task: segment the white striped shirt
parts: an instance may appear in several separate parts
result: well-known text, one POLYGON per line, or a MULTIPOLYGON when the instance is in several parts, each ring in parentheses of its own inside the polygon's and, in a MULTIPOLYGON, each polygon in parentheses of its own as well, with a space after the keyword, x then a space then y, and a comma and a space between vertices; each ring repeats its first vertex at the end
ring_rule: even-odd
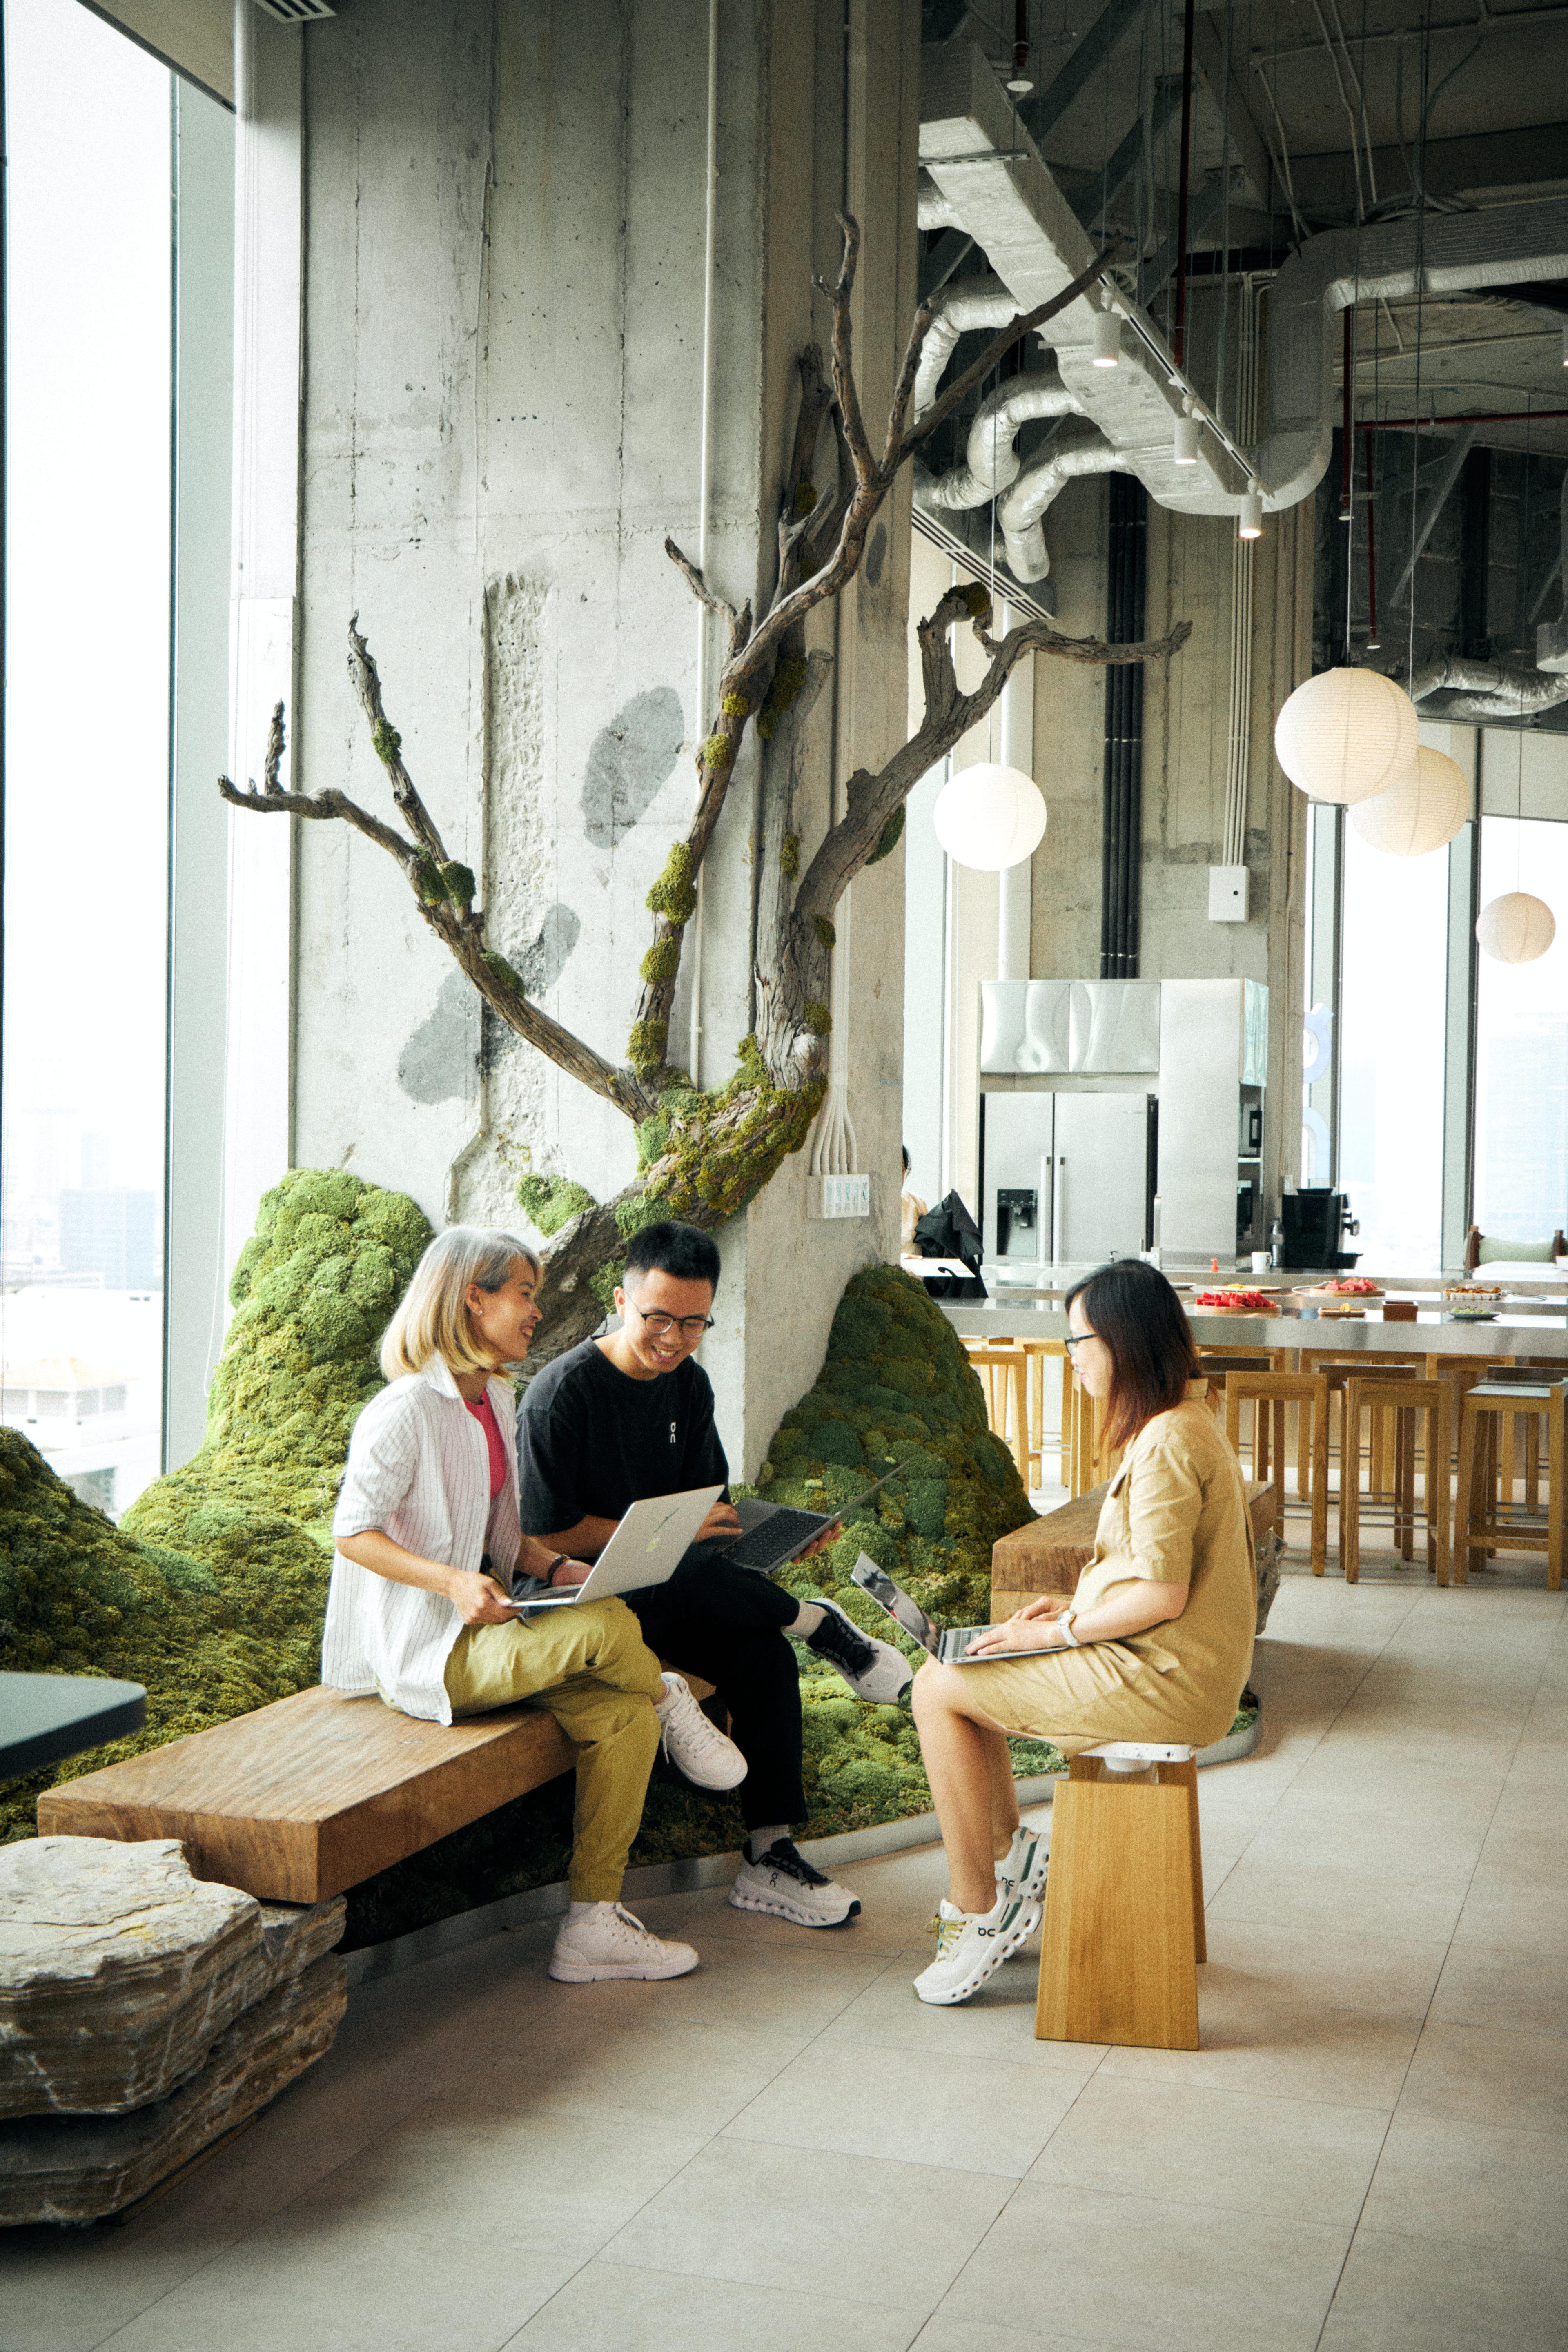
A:
MULTIPOLYGON (((395 1380, 369 1402, 355 1424, 332 1527, 336 1539, 375 1530, 423 1559, 477 1572, 487 1551, 498 1581, 507 1586, 520 1552, 514 1395, 509 1381, 491 1379, 488 1391, 507 1460, 507 1476, 492 1506, 488 1443, 484 1428, 459 1394, 448 1366, 437 1357, 422 1371, 395 1380)), ((409 1716, 447 1723, 452 1719, 443 1669, 463 1624, 456 1606, 441 1594, 393 1581, 350 1560, 339 1550, 334 1555, 322 1646, 322 1682, 357 1696, 377 1691, 409 1716)))

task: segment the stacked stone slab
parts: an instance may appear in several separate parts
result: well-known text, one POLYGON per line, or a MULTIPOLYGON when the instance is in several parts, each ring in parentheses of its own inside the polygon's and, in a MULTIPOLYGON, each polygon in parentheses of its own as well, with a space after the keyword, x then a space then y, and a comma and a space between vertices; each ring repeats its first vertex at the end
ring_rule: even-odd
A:
POLYGON ((256 2114, 330 2047, 346 2006, 346 1969, 331 1950, 343 1931, 342 1900, 299 1908, 263 1906, 239 1889, 195 1880, 178 1842, 47 1837, 18 1843, 0 1853, 0 2223, 90 2221, 119 2210, 256 2114))

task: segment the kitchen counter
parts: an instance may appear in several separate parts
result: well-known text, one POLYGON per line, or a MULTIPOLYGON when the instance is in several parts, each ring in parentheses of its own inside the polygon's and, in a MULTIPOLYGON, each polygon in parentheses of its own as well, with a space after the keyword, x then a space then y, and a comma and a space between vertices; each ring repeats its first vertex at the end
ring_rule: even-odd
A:
MULTIPOLYGON (((1568 1314, 1525 1302, 1504 1304, 1490 1322, 1457 1321, 1445 1307, 1419 1307, 1415 1320, 1384 1321, 1380 1308, 1369 1307, 1363 1315, 1325 1314, 1293 1307, 1276 1314, 1205 1313, 1184 1303, 1195 1340, 1206 1347, 1234 1347, 1239 1350, 1325 1349, 1347 1355, 1360 1352, 1568 1359, 1568 1314)), ((1058 1293, 1027 1297, 1003 1296, 988 1301, 942 1302, 944 1314, 963 1339, 1061 1339, 1069 1327, 1058 1293)))

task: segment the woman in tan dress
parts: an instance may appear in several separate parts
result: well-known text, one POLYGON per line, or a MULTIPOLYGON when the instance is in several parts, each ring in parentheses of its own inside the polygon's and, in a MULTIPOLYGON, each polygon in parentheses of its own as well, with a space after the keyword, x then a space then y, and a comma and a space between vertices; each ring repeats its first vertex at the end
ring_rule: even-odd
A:
POLYGON ((950 1867, 951 1899, 942 1902, 937 1959, 915 1982, 921 2000, 947 2005, 966 2000, 1038 1924, 1046 1864, 1042 1838, 1020 1826, 1007 1735, 1047 1738, 1068 1755, 1117 1738, 1206 1747, 1229 1729, 1249 1668, 1256 1619, 1256 1571, 1240 1464, 1207 1403, 1185 1315, 1163 1274, 1132 1259, 1101 1268, 1068 1293, 1069 1346, 1079 1387, 1108 1402, 1107 1439, 1127 1450, 1100 1513, 1093 1555, 1070 1599, 1043 1594, 970 1645, 977 1664, 922 1666, 913 1684, 912 1705, 950 1867))

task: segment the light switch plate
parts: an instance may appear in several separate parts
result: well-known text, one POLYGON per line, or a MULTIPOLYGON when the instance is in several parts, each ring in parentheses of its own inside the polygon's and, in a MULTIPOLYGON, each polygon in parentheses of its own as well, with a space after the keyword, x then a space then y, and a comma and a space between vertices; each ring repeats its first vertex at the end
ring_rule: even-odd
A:
POLYGON ((820 1187, 820 1204, 815 1213, 823 1219, 856 1219, 868 1217, 871 1214, 870 1177, 869 1172, 824 1175, 816 1181, 820 1187))
POLYGON ((1211 866, 1208 870, 1209 879, 1208 919, 1217 922, 1246 922, 1248 919, 1248 871, 1245 866, 1211 866))

